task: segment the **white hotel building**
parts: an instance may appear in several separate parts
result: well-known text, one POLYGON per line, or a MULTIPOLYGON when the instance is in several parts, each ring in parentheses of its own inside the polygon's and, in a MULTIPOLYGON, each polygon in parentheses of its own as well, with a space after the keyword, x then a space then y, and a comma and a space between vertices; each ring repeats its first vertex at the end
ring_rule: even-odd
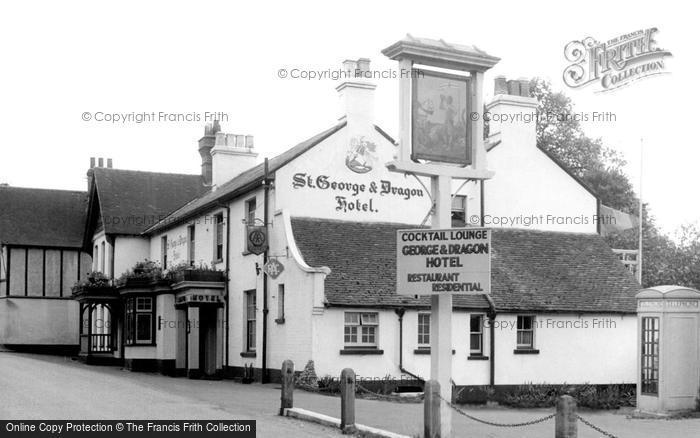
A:
MULTIPOLYGON (((16 347, 59 347, 73 349, 90 362, 117 362, 132 370, 153 370, 196 378, 240 377, 249 365, 259 379, 266 368, 274 381, 284 359, 293 359, 298 371, 313 360, 317 376, 337 376, 345 366, 366 377, 429 376, 430 299, 399 296, 395 289, 395 230, 418 227, 432 208, 424 180, 389 172, 384 164, 395 158, 397 143, 373 121, 374 85, 362 79, 349 79, 338 86, 342 112, 337 124, 269 160, 267 181, 250 136, 224 134, 217 124, 208 126, 198 145, 202 175, 165 174, 91 166, 88 193, 0 187, 2 262, 0 273, 0 343, 16 347), (98 291, 71 294, 72 283, 90 271, 101 271, 113 280, 147 258, 167 268, 180 264, 209 265, 223 274, 182 276, 173 281, 131 281, 98 291), (270 245, 266 256, 246 252, 246 223, 268 223, 270 245), (284 270, 274 279, 262 272, 265 258, 278 260, 284 270)), ((634 295, 640 287, 600 236, 596 219, 601 203, 594 193, 536 144, 535 123, 492 123, 486 144, 488 168, 496 173, 491 180, 454 185, 453 218, 457 226, 484 225, 492 228, 492 294, 455 297, 453 317, 453 379, 456 386, 513 385, 528 383, 632 384, 636 383, 637 331, 634 295), (519 218, 515 223, 499 222, 500 218, 519 218)), ((499 80, 487 110, 496 115, 535 111, 536 100, 528 96, 525 82, 499 80)))

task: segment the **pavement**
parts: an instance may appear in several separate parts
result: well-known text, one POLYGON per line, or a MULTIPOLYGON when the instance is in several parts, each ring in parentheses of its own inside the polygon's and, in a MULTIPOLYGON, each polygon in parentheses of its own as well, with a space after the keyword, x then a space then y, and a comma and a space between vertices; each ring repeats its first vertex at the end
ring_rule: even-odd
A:
MULTIPOLYGON (((152 373, 129 372, 116 367, 90 366, 61 357, 1 352, 0 357, 0 396, 6 402, 0 403, 0 418, 7 419, 253 419, 258 421, 258 437, 307 437, 340 436, 340 432, 327 427, 278 416, 280 385, 241 384, 230 381, 207 381, 168 377, 152 373)), ((579 415, 618 438, 657 438, 700 437, 700 419, 632 419, 625 412, 580 410, 579 415)), ((423 406, 419 403, 397 403, 388 401, 356 399, 356 422, 370 426, 417 437, 422 434, 423 406)), ((554 420, 523 427, 497 427, 481 424, 453 412, 454 437, 497 438, 541 438, 554 436, 554 420)), ((485 420, 502 423, 523 422, 543 417, 554 411, 550 409, 519 409, 464 406, 469 414, 485 420)), ((340 398, 297 390, 294 394, 294 406, 336 417, 340 416, 340 398)), ((601 434, 579 422, 579 438, 600 438, 601 434)))
MULTIPOLYGON (((630 419, 630 411, 596 411, 580 409, 579 415, 593 424, 619 438, 673 438, 700 437, 700 419, 630 419)), ((402 434, 418 437, 422 436, 423 414, 423 405, 419 403, 400 403, 376 400, 357 399, 356 404, 356 422, 402 434)), ((539 424, 521 427, 497 427, 478 423, 453 411, 453 438, 547 438, 554 437, 554 418, 539 424)), ((515 409, 504 407, 492 407, 462 406, 461 409, 474 417, 496 423, 520 423, 544 417, 554 412, 554 409, 515 409)), ((294 406, 337 417, 340 411, 340 400, 336 397, 325 396, 302 391, 294 391, 294 406)), ((578 422, 578 438, 599 438, 603 435, 578 422)))

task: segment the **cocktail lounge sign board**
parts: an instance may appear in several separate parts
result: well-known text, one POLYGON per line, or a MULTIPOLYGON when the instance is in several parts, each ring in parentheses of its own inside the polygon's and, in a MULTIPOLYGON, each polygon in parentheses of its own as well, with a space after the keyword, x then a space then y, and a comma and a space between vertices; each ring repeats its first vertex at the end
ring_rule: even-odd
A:
POLYGON ((412 148, 411 155, 412 159, 423 159, 432 161, 467 165, 471 163, 470 130, 471 120, 469 119, 470 109, 469 77, 424 70, 420 70, 420 74, 412 80, 412 148))
POLYGON ((460 228, 458 229, 414 229, 397 231, 397 294, 405 295, 465 294, 469 295, 490 293, 491 283, 491 230, 484 228, 460 228))

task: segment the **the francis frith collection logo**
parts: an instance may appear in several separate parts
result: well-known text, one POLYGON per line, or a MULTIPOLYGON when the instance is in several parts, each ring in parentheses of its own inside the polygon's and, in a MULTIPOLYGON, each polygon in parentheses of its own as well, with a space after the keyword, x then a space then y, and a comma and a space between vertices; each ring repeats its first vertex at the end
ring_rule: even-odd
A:
POLYGON ((640 79, 656 75, 668 73, 666 69, 665 58, 672 56, 671 52, 659 47, 655 39, 658 28, 650 28, 621 35, 604 42, 600 42, 591 37, 572 41, 566 45, 564 52, 567 61, 572 63, 565 68, 563 75, 564 84, 572 88, 579 88, 598 83, 600 88, 597 92, 605 92, 620 88, 640 79))

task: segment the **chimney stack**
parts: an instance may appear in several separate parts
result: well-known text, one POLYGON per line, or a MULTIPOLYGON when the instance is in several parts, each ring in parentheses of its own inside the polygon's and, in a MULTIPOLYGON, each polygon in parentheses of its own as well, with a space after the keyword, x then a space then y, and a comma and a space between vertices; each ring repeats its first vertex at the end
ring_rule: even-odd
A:
POLYGON ((506 77, 501 75, 495 77, 494 84, 495 85, 494 90, 494 95, 504 94, 508 94, 508 90, 507 86, 506 77))
MULTIPOLYGON (((104 167, 104 163, 105 159, 101 158, 90 157, 90 166, 87 172, 88 190, 90 189, 94 175, 94 169, 99 166, 100 168, 104 167)), ((107 168, 112 168, 113 161, 110 157, 106 159, 107 168)))
POLYGON ((201 174, 204 184, 208 186, 212 185, 212 162, 211 151, 215 144, 216 134, 221 130, 218 119, 212 123, 206 125, 204 135, 198 142, 199 146, 198 149, 202 160, 201 169, 201 174))
POLYGON ((229 134, 221 132, 216 132, 214 139, 214 145, 210 152, 211 182, 213 186, 219 186, 228 181, 234 178, 255 165, 258 154, 253 152, 254 146, 253 135, 247 135, 229 134))
POLYGON ((335 88, 339 92, 340 104, 340 112, 339 121, 347 121, 347 127, 350 137, 361 135, 365 135, 368 130, 374 123, 374 92, 376 85, 368 81, 371 77, 370 62, 369 58, 360 58, 357 60, 347 60, 343 62, 343 69, 346 75, 343 82, 335 88))
POLYGON ((503 76, 496 76, 494 83, 494 99, 486 105, 486 111, 492 115, 489 124, 489 136, 500 134, 502 143, 513 143, 515 148, 536 146, 537 100, 530 96, 529 80, 523 77, 513 80, 508 80, 503 76))

